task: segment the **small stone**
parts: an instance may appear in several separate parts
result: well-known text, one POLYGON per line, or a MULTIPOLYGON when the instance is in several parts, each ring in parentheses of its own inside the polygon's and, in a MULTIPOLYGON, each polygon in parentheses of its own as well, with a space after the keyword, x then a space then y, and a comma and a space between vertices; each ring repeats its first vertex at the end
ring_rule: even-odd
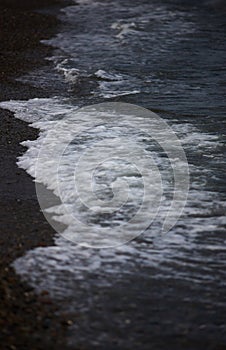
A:
POLYGON ((199 326, 199 329, 205 329, 207 326, 204 324, 203 324, 199 326))
POLYGON ((16 347, 14 345, 10 345, 10 349, 12 350, 16 350, 16 347))
POLYGON ((64 320, 63 319, 62 324, 68 326, 72 326, 73 325, 73 321, 71 320, 64 320))
POLYGON ((72 324, 73 326, 73 321, 71 320, 67 320, 67 325, 71 326, 72 324))
POLYGON ((131 320, 127 319, 125 321, 126 324, 130 324, 131 322, 131 320))

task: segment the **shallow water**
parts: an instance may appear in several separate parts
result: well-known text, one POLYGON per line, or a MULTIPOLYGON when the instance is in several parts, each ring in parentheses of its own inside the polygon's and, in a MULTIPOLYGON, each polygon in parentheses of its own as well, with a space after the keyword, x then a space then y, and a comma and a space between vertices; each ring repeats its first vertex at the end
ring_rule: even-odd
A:
MULTIPOLYGON (((61 301, 63 309, 72 312, 85 306, 78 306, 76 292, 84 289, 86 293, 94 287, 111 288, 115 280, 127 280, 129 288, 133 288, 132 279, 143 276, 144 280, 172 280, 197 284, 197 289, 210 291, 205 300, 212 302, 210 295, 215 290, 219 291, 218 299, 213 302, 220 307, 224 303, 226 235, 225 200, 225 129, 226 55, 225 32, 226 26, 223 13, 215 8, 207 6, 205 2, 195 3, 172 1, 89 1, 84 0, 63 10, 60 16, 63 21, 62 31, 46 43, 55 47, 55 56, 50 58, 54 63, 55 71, 44 78, 42 69, 20 78, 23 82, 35 76, 35 84, 53 84, 53 80, 65 83, 65 88, 53 98, 3 102, 0 106, 14 111, 17 118, 25 120, 42 131, 38 140, 24 143, 29 149, 19 160, 18 164, 41 183, 59 195, 56 183, 56 161, 51 150, 58 145, 62 150, 65 140, 59 139, 65 131, 57 126, 60 121, 68 121, 71 115, 75 116, 76 130, 84 129, 65 152, 60 172, 62 190, 69 206, 77 200, 67 195, 72 192, 73 176, 71 164, 98 141, 117 138, 120 142, 125 138, 127 143, 120 154, 135 153, 140 144, 148 154, 144 158, 145 167, 149 166, 149 153, 153 156, 162 177, 164 196, 160 216, 166 212, 173 194, 172 177, 169 160, 142 134, 136 124, 136 131, 118 127, 120 121, 111 117, 110 122, 94 114, 88 119, 79 116, 78 107, 107 101, 128 102, 151 109, 165 120, 180 140, 188 160, 190 173, 190 188, 186 205, 183 214, 174 227, 165 235, 161 235, 161 220, 156 221, 136 239, 126 245, 114 248, 96 250, 79 246, 56 235, 54 247, 34 249, 13 263, 16 271, 38 291, 47 290, 53 298, 61 301), (50 150, 49 157, 42 159, 40 172, 35 172, 39 151, 43 144, 50 150), (52 139, 47 139, 48 132, 56 128, 57 132, 52 139)), ((93 236, 103 226, 116 233, 119 224, 127 220, 140 203, 143 193, 143 186, 139 173, 134 165, 114 159, 96 170, 96 191, 100 197, 111 199, 112 193, 108 185, 117 178, 128 181, 132 189, 130 201, 116 216, 91 215, 80 206, 75 208, 80 214, 80 219, 91 225, 93 236)), ((75 230, 72 222, 63 214, 59 205, 48 211, 64 224, 68 235, 75 230)), ((97 147, 94 158, 101 158, 101 150, 97 147)), ((89 163, 86 163, 81 176, 85 178, 89 163)), ((105 338, 101 331, 97 342, 105 338)), ((93 156, 87 160, 93 161, 93 156)))

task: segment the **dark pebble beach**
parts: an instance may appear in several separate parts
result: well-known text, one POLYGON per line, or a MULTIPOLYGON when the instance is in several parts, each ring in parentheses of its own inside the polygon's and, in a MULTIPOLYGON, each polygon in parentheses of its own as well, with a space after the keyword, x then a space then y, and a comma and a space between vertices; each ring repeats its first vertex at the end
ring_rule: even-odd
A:
MULTIPOLYGON (((36 296, 30 287, 23 283, 10 266, 14 259, 22 255, 28 250, 37 247, 53 244, 52 237, 54 233, 46 222, 40 210, 36 197, 34 184, 31 178, 22 170, 17 167, 16 163, 17 157, 24 152, 24 147, 19 143, 27 139, 31 140, 37 138, 37 130, 30 128, 26 123, 16 119, 12 113, 0 109, 1 136, 0 147, 1 177, 0 200, 1 215, 0 260, 0 349, 65 349, 63 338, 67 321, 64 317, 56 317, 57 308, 47 294, 36 296)), ((50 47, 40 44, 40 40, 49 38, 55 31, 59 23, 54 16, 38 13, 36 9, 60 6, 55 0, 41 0, 17 1, 7 0, 0 2, 0 100, 23 99, 48 96, 49 92, 31 87, 14 79, 38 65, 48 64, 44 59, 50 52, 50 47)))

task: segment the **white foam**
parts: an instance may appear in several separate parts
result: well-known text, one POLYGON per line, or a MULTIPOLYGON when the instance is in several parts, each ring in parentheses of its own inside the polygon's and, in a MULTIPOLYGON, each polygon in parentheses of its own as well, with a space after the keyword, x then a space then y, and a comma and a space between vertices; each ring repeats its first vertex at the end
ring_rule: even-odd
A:
MULTIPOLYGON (((85 249, 68 242, 61 237, 55 236, 56 247, 38 248, 29 252, 14 263, 16 269, 36 290, 48 289, 54 298, 63 298, 74 290, 73 281, 85 278, 85 271, 96 271, 103 276, 100 283, 108 285, 110 281, 110 274, 118 272, 121 268, 130 270, 132 266, 140 262, 144 266, 158 267, 159 272, 169 275, 174 273, 167 264, 172 260, 179 259, 198 247, 213 250, 219 247, 210 243, 206 246, 201 237, 206 232, 220 231, 225 224, 225 205, 219 199, 216 193, 205 191, 205 182, 201 179, 212 176, 210 170, 197 166, 190 166, 191 175, 196 177, 197 185, 192 183, 187 205, 184 216, 171 233, 164 237, 159 236, 159 225, 152 226, 138 242, 135 241, 116 249, 100 250, 85 249), (72 278, 65 280, 64 275, 66 271, 72 278), (219 207, 219 215, 210 214, 219 207), (183 252, 179 251, 183 248, 183 252)), ((70 104, 68 100, 56 98, 50 99, 35 99, 27 101, 10 101, 0 103, 0 107, 9 109, 14 112, 16 117, 30 122, 32 126, 41 129, 40 137, 34 141, 26 141, 22 144, 28 147, 27 151, 19 160, 18 165, 23 168, 34 177, 36 176, 35 167, 40 148, 45 139, 47 132, 55 127, 60 120, 70 118, 77 111, 77 107, 70 104)), ((203 133, 190 124, 181 124, 177 122, 172 125, 183 140, 183 145, 189 151, 194 152, 198 149, 204 154, 209 146, 215 147, 219 144, 216 136, 203 133)), ((59 195, 56 174, 56 160, 50 150, 56 148, 57 143, 62 149, 61 137, 64 141, 64 129, 59 129, 57 134, 53 137, 50 144, 46 145, 49 149, 49 158, 43 159, 42 168, 35 180, 42 183, 59 195)), ((71 154, 68 153, 61 168, 61 175, 66 193, 71 192, 71 154)), ((70 236, 73 226, 70 217, 65 214, 61 206, 58 205, 47 210, 60 222, 67 225, 66 234, 70 236)), ((92 129, 86 135, 92 142, 93 138, 105 136, 106 131, 104 125, 99 123, 98 133, 92 129)), ((117 170, 120 177, 130 177, 134 181, 134 169, 128 167, 117 170)), ((89 147, 89 143, 83 143, 81 139, 74 149, 74 155, 89 147)), ((77 126, 86 125, 90 122, 89 117, 78 115, 77 126)), ((136 176, 133 189, 135 196, 139 197, 142 189, 136 176)), ((162 167, 162 174, 169 167, 167 162, 162 157, 157 165, 162 167)), ((110 176, 107 181, 111 181, 112 172, 106 172, 101 170, 98 175, 110 176)), ((99 226, 98 222, 93 224, 93 235, 98 234, 99 226)), ((114 218, 116 224, 118 219, 122 220, 127 212, 122 212, 119 216, 114 218)), ((194 277, 198 280, 202 278, 202 274, 198 268, 194 277)), ((162 210, 163 214, 169 202, 166 195, 162 210)), ((190 278, 185 272, 181 273, 176 278, 190 278)), ((88 217, 85 212, 81 212, 81 216, 87 221, 88 217)), ((101 191, 105 191, 106 187, 102 187, 101 191)), ((107 218, 106 223, 111 224, 107 218)), ((119 132, 116 130, 108 132, 119 132)))
POLYGON ((96 77, 100 78, 104 80, 115 81, 121 81, 123 78, 124 77, 120 74, 116 74, 107 72, 104 70, 100 69, 98 70, 94 73, 96 77))
POLYGON ((72 84, 76 84, 78 81, 81 74, 80 70, 75 68, 67 67, 69 61, 68 59, 64 59, 64 60, 58 63, 57 62, 56 68, 59 72, 63 73, 65 79, 68 83, 72 84))
POLYGON ((114 22, 111 26, 112 29, 117 30, 118 30, 118 32, 115 36, 120 39, 124 39, 125 36, 130 35, 136 34, 136 31, 133 29, 136 28, 136 24, 134 22, 126 23, 122 23, 121 21, 119 22, 114 22))

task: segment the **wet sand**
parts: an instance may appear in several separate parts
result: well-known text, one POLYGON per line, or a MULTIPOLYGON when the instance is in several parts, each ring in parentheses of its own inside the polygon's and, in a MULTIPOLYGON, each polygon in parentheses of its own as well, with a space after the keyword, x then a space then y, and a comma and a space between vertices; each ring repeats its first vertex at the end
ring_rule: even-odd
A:
MULTIPOLYGON (((37 297, 27 285, 21 282, 9 264, 30 249, 40 246, 45 246, 53 243, 52 238, 54 232, 46 222, 40 210, 36 197, 34 184, 31 178, 22 170, 17 167, 16 162, 17 157, 24 152, 24 148, 18 143, 28 139, 33 139, 37 137, 37 131, 31 128, 25 123, 14 118, 13 114, 4 110, 0 109, 1 134, 0 143, 1 150, 0 157, 1 167, 0 208, 1 212, 0 225, 1 229, 0 248, 0 349, 65 349, 63 338, 67 324, 67 320, 64 315, 56 317, 57 307, 45 292, 37 297)), ((19 99, 26 99, 34 97, 46 97, 51 93, 15 81, 16 77, 39 65, 48 64, 44 59, 52 49, 38 42, 42 39, 49 38, 55 31, 59 23, 53 16, 36 13, 34 9, 43 6, 57 6, 58 1, 50 0, 46 1, 34 0, 24 1, 2 0, 0 6, 0 100, 19 99)))

